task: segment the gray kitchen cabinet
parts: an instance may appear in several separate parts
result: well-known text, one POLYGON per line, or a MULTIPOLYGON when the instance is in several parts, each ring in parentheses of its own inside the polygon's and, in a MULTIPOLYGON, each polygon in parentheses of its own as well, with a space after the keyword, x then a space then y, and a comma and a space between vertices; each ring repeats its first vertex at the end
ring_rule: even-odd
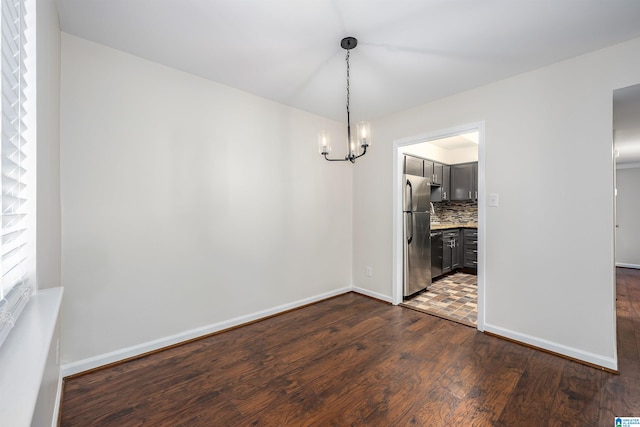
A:
POLYGON ((473 170, 474 184, 474 188, 473 199, 476 200, 478 199, 478 163, 476 162, 474 163, 473 164, 473 170))
POLYGON ((404 160, 404 173, 406 174, 420 176, 424 176, 423 159, 407 155, 405 155, 404 160))
POLYGON ((452 270, 463 267, 463 259, 464 253, 463 249, 462 230, 459 230, 455 240, 454 250, 452 253, 452 270))
POLYGON ((432 185, 442 185, 443 183, 443 169, 444 165, 439 163, 434 162, 433 165, 433 172, 432 185))
MULTIPOLYGON (((463 268, 468 269, 477 270, 477 238, 478 234, 477 229, 453 229, 435 230, 431 232, 432 254, 432 279, 444 274, 450 273, 463 268)), ((473 274, 473 271, 466 271, 473 274)))
POLYGON ((477 200, 477 162, 471 163, 453 165, 451 167, 450 188, 451 194, 450 200, 477 200))
POLYGON ((463 266, 467 268, 477 269, 478 258, 477 257, 478 251, 477 247, 478 233, 477 229, 463 229, 463 239, 464 255, 463 266))
POLYGON ((441 197, 440 201, 445 201, 450 200, 450 171, 451 167, 447 165, 443 165, 442 181, 441 190, 441 197))
POLYGON ((433 171, 434 162, 425 159, 423 162, 424 177, 428 179, 429 182, 433 184, 433 180, 434 176, 433 171))
POLYGON ((439 276, 443 273, 442 269, 443 263, 443 242, 442 238, 443 232, 438 230, 430 231, 431 249, 431 267, 432 279, 439 276))
POLYGON ((440 179, 441 185, 432 184, 431 189, 431 201, 434 202, 448 201, 450 196, 450 166, 441 164, 437 164, 433 164, 439 166, 441 170, 439 178, 435 173, 434 178, 440 179))
POLYGON ((447 230, 443 231, 443 240, 442 273, 447 273, 461 267, 461 252, 462 247, 460 237, 460 232, 459 228, 454 230, 447 230))

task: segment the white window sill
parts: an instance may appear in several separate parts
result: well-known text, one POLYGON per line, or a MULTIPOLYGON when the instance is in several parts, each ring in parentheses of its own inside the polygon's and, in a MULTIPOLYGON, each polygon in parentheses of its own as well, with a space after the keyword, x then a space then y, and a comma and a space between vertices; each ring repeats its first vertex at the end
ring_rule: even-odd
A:
POLYGON ((54 333, 63 293, 63 287, 37 291, 30 299, 22 312, 16 325, 11 331, 5 342, 0 349, 0 419, 2 425, 11 426, 29 426, 34 412, 52 338, 54 333))

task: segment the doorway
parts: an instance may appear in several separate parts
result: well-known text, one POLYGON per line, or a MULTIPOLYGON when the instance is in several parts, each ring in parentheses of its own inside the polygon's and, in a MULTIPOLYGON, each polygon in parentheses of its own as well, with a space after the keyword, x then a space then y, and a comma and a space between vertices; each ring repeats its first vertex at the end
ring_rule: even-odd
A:
POLYGON ((613 135, 615 171, 614 183, 615 187, 615 262, 617 267, 633 268, 640 269, 640 200, 637 196, 637 190, 640 183, 640 84, 615 90, 613 94, 613 135))
POLYGON ((625 361, 632 360, 634 354, 629 354, 629 349, 634 349, 635 338, 640 330, 633 324, 638 314, 634 309, 640 300, 640 292, 634 292, 633 286, 640 270, 640 200, 637 196, 640 182, 640 84, 619 89, 613 91, 613 117, 614 213, 615 228, 614 235, 614 268, 617 356, 621 373, 630 365, 625 361))
MULTIPOLYGON (((393 304, 402 304, 404 300, 403 284, 404 264, 404 233, 402 207, 402 181, 404 170, 404 158, 406 154, 425 159, 430 159, 445 165, 472 163, 477 167, 477 195, 473 194, 475 201, 456 201, 456 203, 435 203, 431 212, 436 228, 439 222, 444 223, 457 208, 458 219, 465 220, 464 211, 472 204, 475 208, 474 214, 477 227, 473 239, 477 247, 477 257, 474 262, 477 267, 477 275, 471 275, 477 286, 477 302, 476 326, 479 331, 484 331, 485 249, 484 229, 485 225, 485 209, 484 196, 485 192, 484 129, 484 122, 475 122, 431 133, 402 139, 394 142, 393 157, 393 228, 393 304), (477 136, 477 144, 472 148, 463 142, 472 134, 477 136)), ((434 276, 434 283, 445 286, 447 281, 454 286, 461 285, 457 291, 464 293, 472 288, 469 284, 468 272, 461 268, 434 276), (458 272, 462 275, 453 278, 458 272)), ((459 301, 447 297, 447 301, 453 303, 452 307, 460 308, 460 304, 469 301, 469 295, 462 295, 459 301)), ((460 245, 464 238, 464 227, 456 230, 460 245)))

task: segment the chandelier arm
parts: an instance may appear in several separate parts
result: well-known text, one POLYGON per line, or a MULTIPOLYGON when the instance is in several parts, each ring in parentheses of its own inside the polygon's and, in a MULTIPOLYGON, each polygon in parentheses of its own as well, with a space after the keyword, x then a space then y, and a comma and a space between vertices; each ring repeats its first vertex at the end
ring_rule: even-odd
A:
POLYGON ((349 160, 348 156, 342 159, 338 158, 334 158, 334 159, 326 157, 329 155, 326 153, 322 156, 324 156, 325 160, 330 161, 345 161, 349 160))
POLYGON ((325 160, 330 161, 350 161, 355 164, 355 159, 359 158, 365 155, 367 150, 367 147, 365 146, 362 153, 358 155, 354 155, 352 154, 351 156, 347 155, 343 159, 341 158, 328 158, 328 154, 326 153, 323 154, 325 160))
POLYGON ((361 147, 363 148, 363 152, 360 154, 352 158, 354 159, 354 160, 361 157, 365 155, 367 150, 367 146, 363 146, 365 147, 361 147))

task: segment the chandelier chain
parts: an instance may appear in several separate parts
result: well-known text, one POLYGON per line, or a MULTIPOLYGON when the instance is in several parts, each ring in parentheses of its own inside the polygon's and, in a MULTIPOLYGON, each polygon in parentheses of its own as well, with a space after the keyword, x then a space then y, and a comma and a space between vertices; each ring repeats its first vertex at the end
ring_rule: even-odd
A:
POLYGON ((346 65, 347 87, 346 85, 347 92, 346 105, 347 113, 349 116, 350 101, 349 103, 350 97, 350 67, 349 60, 350 52, 351 51, 347 50, 346 57, 346 65))

